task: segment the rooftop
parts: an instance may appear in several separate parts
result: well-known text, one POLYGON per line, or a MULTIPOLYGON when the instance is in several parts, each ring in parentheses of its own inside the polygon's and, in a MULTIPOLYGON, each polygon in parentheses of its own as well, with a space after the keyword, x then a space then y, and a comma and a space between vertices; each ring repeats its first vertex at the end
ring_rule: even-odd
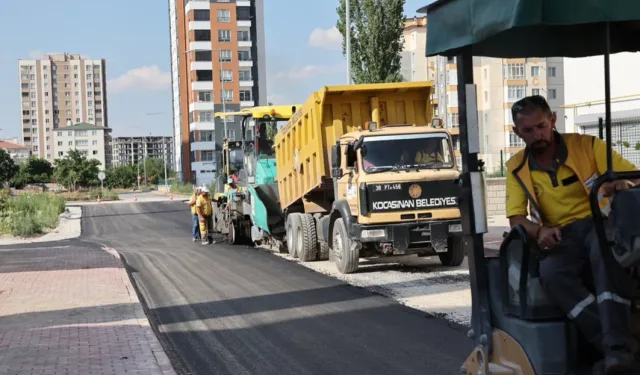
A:
POLYGON ((60 127, 56 129, 57 131, 78 130, 100 130, 109 132, 111 129, 106 127, 94 125, 89 123, 83 122, 82 123, 78 123, 73 125, 68 126, 60 127))
POLYGON ((0 148, 5 149, 19 150, 22 149, 30 149, 27 147, 22 145, 4 141, 2 140, 0 140, 0 148))

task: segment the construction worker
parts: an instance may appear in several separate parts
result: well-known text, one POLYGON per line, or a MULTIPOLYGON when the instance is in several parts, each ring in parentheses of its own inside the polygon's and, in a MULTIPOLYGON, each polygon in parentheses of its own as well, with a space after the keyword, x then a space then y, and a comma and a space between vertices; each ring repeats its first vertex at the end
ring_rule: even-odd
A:
POLYGON ((202 241, 202 245, 209 245, 209 231, 213 229, 212 210, 212 204, 208 187, 202 187, 199 195, 196 201, 196 211, 197 211, 201 237, 202 241))
POLYGON ((199 221, 198 214, 196 210, 196 205, 197 199, 201 192, 201 187, 197 187, 187 203, 191 207, 192 223, 192 241, 195 242, 201 238, 199 228, 199 221))
MULTIPOLYGON (((633 356, 636 345, 631 336, 630 325, 630 301, 620 296, 610 282, 609 276, 618 278, 624 273, 624 269, 608 270, 603 261, 592 219, 589 198, 590 187, 597 177, 606 171, 606 144, 601 140, 592 136, 580 134, 560 134, 555 130, 556 116, 542 96, 530 96, 520 100, 512 105, 513 131, 526 143, 526 148, 513 156, 507 161, 506 190, 506 210, 511 226, 523 225, 531 239, 536 241, 540 249, 540 281, 548 297, 562 309, 570 319, 575 321, 587 340, 605 356, 599 365, 603 365, 607 374, 628 373, 637 367, 633 356), (590 279, 593 283, 594 295, 582 282, 590 279), (593 276, 582 281, 585 270, 593 276), (526 219, 529 214, 533 220, 526 219)), ((625 189, 639 181, 616 181, 603 185, 601 192, 600 207, 605 216, 609 211, 609 199, 618 190, 625 189)), ((617 171, 630 171, 638 168, 614 151, 613 156, 613 169, 617 171)))

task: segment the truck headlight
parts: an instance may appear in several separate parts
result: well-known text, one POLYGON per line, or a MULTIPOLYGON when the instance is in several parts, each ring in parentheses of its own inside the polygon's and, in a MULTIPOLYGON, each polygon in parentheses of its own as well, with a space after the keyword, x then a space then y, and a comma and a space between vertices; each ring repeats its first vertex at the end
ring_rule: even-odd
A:
POLYGON ((449 227, 449 232, 452 233, 462 232, 462 225, 460 224, 450 224, 449 227))
POLYGON ((361 231, 361 237, 368 238, 382 238, 386 237, 386 233, 385 229, 372 229, 368 230, 366 229, 361 231))

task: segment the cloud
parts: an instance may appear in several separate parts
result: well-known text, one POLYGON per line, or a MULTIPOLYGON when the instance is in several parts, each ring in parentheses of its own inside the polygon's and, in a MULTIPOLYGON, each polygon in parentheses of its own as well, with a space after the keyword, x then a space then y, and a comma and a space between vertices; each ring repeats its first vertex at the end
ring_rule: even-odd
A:
POLYGON ((277 72, 274 76, 275 79, 295 79, 293 80, 305 79, 332 74, 343 72, 347 71, 346 70, 345 64, 335 64, 333 65, 307 65, 301 68, 293 68, 288 70, 284 70, 277 72))
POLYGON ((108 80, 107 84, 109 92, 142 91, 151 91, 164 90, 169 88, 171 83, 171 77, 170 72, 164 72, 156 65, 152 65, 131 69, 124 74, 114 79, 108 80))
POLYGON ((312 31, 309 37, 308 44, 312 47, 317 47, 332 50, 341 50, 343 38, 337 27, 334 26, 328 29, 317 28, 312 31))

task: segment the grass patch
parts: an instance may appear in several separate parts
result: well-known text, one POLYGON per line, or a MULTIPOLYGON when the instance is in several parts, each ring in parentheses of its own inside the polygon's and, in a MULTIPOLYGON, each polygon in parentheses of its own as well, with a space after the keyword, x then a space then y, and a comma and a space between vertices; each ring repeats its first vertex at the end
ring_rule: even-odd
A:
POLYGON ((16 236, 26 237, 44 233, 46 229, 54 228, 57 223, 59 215, 64 212, 66 200, 62 197, 44 193, 21 194, 13 199, 10 198, 6 192, 0 192, 0 233, 5 234, 10 234, 16 236))
POLYGON ((173 183, 172 183, 170 188, 172 194, 186 195, 190 195, 193 193, 194 189, 192 184, 179 183, 175 182, 173 183))
POLYGON ((94 201, 98 199, 99 195, 102 201, 112 201, 119 200, 118 193, 117 191, 107 190, 104 191, 104 195, 102 195, 102 191, 99 189, 93 189, 88 191, 66 192, 55 194, 64 198, 69 201, 94 201))

